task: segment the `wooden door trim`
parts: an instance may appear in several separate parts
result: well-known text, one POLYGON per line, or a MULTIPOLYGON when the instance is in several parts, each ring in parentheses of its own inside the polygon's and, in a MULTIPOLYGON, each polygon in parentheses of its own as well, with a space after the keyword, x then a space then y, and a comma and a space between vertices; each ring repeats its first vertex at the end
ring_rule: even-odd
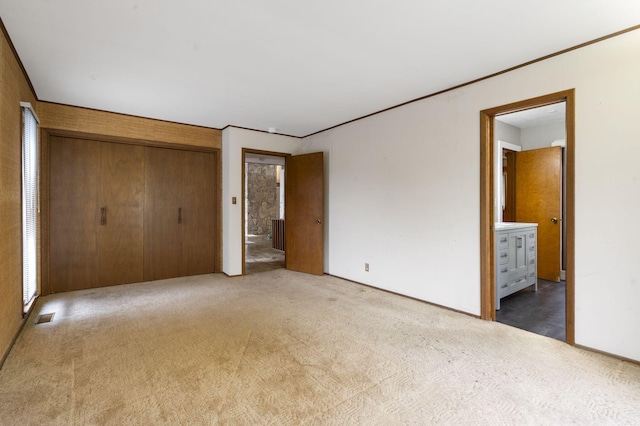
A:
POLYGON ((575 345, 575 153, 575 89, 562 91, 480 111, 480 244, 481 318, 487 320, 495 320, 495 251, 493 234, 495 221, 493 179, 494 181, 494 119, 496 115, 505 114, 561 102, 566 102, 566 212, 565 220, 566 230, 566 304, 565 308, 566 318, 566 343, 575 345))
POLYGON ((209 152, 215 154, 216 174, 216 179, 213 183, 216 200, 218 207, 215 213, 217 217, 215 221, 215 245, 217 252, 215 263, 215 273, 220 272, 222 263, 222 240, 221 236, 222 224, 222 169, 220 149, 193 145, 169 143, 111 136, 47 128, 40 128, 40 139, 39 143, 40 149, 40 180, 39 184, 40 198, 40 237, 40 295, 46 295, 51 293, 49 278, 50 264, 49 258, 50 250, 50 238, 49 231, 50 227, 49 208, 50 195, 49 191, 50 179, 49 147, 51 137, 65 137, 92 140, 102 142, 119 143, 188 151, 209 152))
MULTIPOLYGON (((246 234, 245 236, 246 220, 245 204, 246 194, 245 189, 246 181, 245 183, 246 170, 245 166, 246 162, 246 154, 253 154, 286 158, 292 155, 288 153, 277 152, 248 148, 242 148, 242 156, 241 173, 242 177, 241 180, 241 213, 242 217, 241 224, 241 236, 242 258, 242 275, 246 275, 246 246, 245 242, 246 234)), ((285 262, 286 260, 286 250, 285 252, 285 262)))

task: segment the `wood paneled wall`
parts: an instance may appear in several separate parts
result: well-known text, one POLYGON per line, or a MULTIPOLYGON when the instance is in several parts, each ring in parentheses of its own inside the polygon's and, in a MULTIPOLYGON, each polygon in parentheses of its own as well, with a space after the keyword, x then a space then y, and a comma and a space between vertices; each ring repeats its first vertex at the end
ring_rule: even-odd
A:
POLYGON ((221 148, 222 130, 181 124, 126 115, 46 102, 39 102, 40 127, 44 129, 51 129, 96 135, 107 136, 114 138, 131 139, 156 142, 187 145, 210 148, 221 148))
MULTIPOLYGON (((38 112, 40 117, 41 141, 41 152, 42 227, 42 236, 43 246, 41 252, 43 256, 41 261, 42 271, 42 294, 47 294, 51 291, 48 278, 49 260, 47 256, 49 248, 48 222, 47 209, 49 205, 49 163, 49 136, 61 136, 80 137, 91 140, 113 142, 138 143, 149 146, 154 146, 191 149, 201 149, 209 151, 221 149, 222 130, 150 119, 84 108, 45 102, 38 102, 38 112)), ((217 229, 220 234, 222 227, 221 192, 222 172, 221 155, 217 155, 217 170, 216 199, 218 203, 218 220, 217 229)), ((221 234, 217 243, 218 265, 222 265, 221 234)))
POLYGON ((0 31, 0 363, 3 361, 22 323, 22 268, 21 193, 21 159, 22 115, 20 101, 29 102, 37 109, 35 94, 32 91, 4 31, 0 31))
MULTIPOLYGON (((181 145, 195 147, 221 149, 222 131, 217 129, 188 125, 121 114, 38 101, 3 28, 0 34, 0 330, 0 366, 23 322, 22 315, 22 245, 21 222, 21 111, 19 103, 23 101, 30 102, 35 108, 40 120, 41 137, 40 141, 43 151, 40 155, 43 175, 48 172, 48 165, 41 161, 47 155, 47 139, 49 134, 61 134, 90 135, 102 140, 141 141, 148 145, 171 146, 181 145)), ((39 252, 43 255, 40 245, 46 226, 46 211, 40 216, 39 252)), ((218 155, 218 189, 222 180, 221 155, 218 155)), ((41 257, 42 266, 47 266, 47 260, 41 257)), ((41 187, 42 197, 46 196, 46 191, 41 187)), ((221 210, 218 229, 221 230, 221 210)), ((216 199, 221 200, 220 188, 216 199)), ((41 186, 47 183, 41 180, 41 186)), ((219 249, 221 265, 221 249, 219 249)))

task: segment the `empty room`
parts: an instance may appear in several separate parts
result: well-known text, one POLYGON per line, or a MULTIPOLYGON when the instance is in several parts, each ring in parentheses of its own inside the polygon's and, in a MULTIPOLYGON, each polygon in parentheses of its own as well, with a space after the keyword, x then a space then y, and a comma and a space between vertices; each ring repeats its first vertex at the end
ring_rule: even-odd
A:
POLYGON ((640 5, 637 1, 421 2, 165 1, 0 1, 0 424, 378 424, 638 424, 640 420, 640 249, 635 241, 640 239, 640 5))

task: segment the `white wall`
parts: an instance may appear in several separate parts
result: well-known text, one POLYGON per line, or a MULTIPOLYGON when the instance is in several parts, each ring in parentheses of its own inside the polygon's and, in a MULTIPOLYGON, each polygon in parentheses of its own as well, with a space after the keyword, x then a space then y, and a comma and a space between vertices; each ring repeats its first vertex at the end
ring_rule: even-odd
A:
POLYGON ((498 120, 494 120, 494 137, 495 141, 501 140, 515 145, 521 145, 521 134, 522 130, 518 127, 502 122, 498 120))
POLYGON ((222 237, 223 263, 222 271, 226 274, 232 276, 242 274, 242 229, 243 225, 242 210, 242 149, 246 148, 283 153, 294 154, 301 149, 301 140, 297 138, 231 127, 223 129, 222 140, 222 155, 223 171, 222 194, 223 226, 223 233, 222 237), (232 204, 232 197, 236 197, 237 204, 232 204))
POLYGON ((556 140, 566 139, 565 121, 562 122, 521 129, 521 145, 524 151, 529 150, 550 147, 552 142, 556 140))
POLYGON ((379 114, 306 138, 304 151, 324 148, 330 161, 328 201, 328 273, 478 315, 480 311, 479 114, 481 110, 572 88, 576 90, 576 343, 640 361, 640 340, 638 336, 640 289, 640 247, 635 242, 640 240, 640 198, 632 194, 640 194, 640 101, 640 31, 636 30, 484 81, 379 114), (363 262, 371 263, 370 273, 364 272, 363 262))

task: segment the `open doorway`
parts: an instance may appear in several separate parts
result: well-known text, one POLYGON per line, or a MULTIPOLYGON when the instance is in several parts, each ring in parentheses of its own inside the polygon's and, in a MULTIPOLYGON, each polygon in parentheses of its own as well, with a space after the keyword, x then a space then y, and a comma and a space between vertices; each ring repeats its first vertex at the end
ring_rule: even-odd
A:
POLYGON ((565 311, 566 301, 564 241, 564 168, 566 149, 566 102, 562 102, 494 116, 494 129, 495 168, 494 183, 496 198, 495 219, 499 253, 506 253, 506 259, 499 258, 497 268, 496 321, 562 341, 566 341, 566 328, 565 311), (517 282, 523 274, 520 269, 526 274, 522 283, 517 282), (520 238, 521 249, 517 247, 516 238, 520 238), (523 251, 520 259, 517 255, 518 251, 523 251))
MULTIPOLYGON (((509 210, 509 195, 513 185, 505 185, 501 188, 499 184, 503 178, 503 171, 508 168, 508 161, 503 170, 502 163, 504 146, 509 151, 518 151, 506 142, 502 148, 498 143, 501 124, 499 117, 505 118, 509 114, 546 106, 556 108, 563 102, 566 108, 565 127, 566 134, 564 145, 555 139, 548 142, 557 145, 555 151, 564 151, 561 155, 563 167, 564 185, 564 218, 561 211, 555 216, 538 221, 552 224, 564 229, 564 267, 565 273, 564 304, 565 339, 567 343, 574 344, 575 337, 574 322, 574 236, 574 91, 570 90, 481 111, 481 297, 482 301, 481 310, 482 319, 496 320, 496 309, 506 294, 498 294, 497 282, 503 269, 498 264, 502 258, 496 251, 501 248, 496 241, 496 236, 503 227, 500 223, 505 219, 521 220, 515 210, 509 210)), ((537 242, 536 232, 539 225, 535 222, 534 231, 513 239, 516 246, 528 249, 532 246, 526 238, 532 237, 532 241, 537 242)), ((534 278, 530 292, 535 289, 537 273, 534 266, 534 278)), ((524 275, 516 278, 529 287, 524 275)), ((546 171, 532 174, 545 175, 546 171)), ((558 281, 560 281, 560 271, 558 266, 558 281)), ((558 265, 561 258, 558 250, 558 265)), ((529 262, 531 258, 522 258, 529 262)), ((530 266, 526 273, 531 273, 530 266)), ((516 183, 515 188, 517 194, 518 188, 516 183)), ((527 190, 520 189, 524 194, 527 190)), ((527 217, 528 222, 534 221, 527 217)))
POLYGON ((243 150, 243 231, 244 249, 243 274, 249 274, 283 268, 285 267, 284 225, 284 213, 285 201, 284 197, 285 177, 284 171, 286 154, 259 151, 243 150))

